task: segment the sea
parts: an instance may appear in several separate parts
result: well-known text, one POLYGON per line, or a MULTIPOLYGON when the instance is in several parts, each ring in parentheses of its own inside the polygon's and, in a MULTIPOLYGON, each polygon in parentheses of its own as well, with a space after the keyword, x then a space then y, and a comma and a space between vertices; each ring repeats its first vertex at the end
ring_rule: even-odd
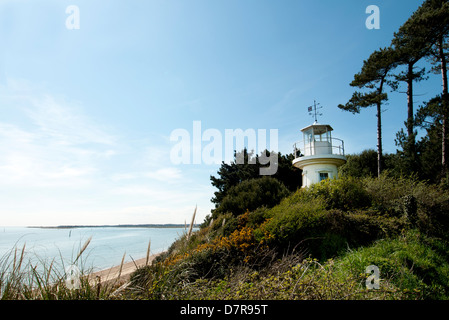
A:
POLYGON ((184 227, 161 228, 157 227, 108 227, 54 228, 22 227, 0 227, 0 262, 13 259, 15 252, 17 256, 21 254, 23 248, 25 248, 25 258, 35 264, 50 264, 69 265, 73 263, 84 244, 91 239, 86 249, 77 261, 84 269, 93 272, 106 269, 120 264, 125 255, 125 263, 146 257, 148 246, 150 241, 150 254, 155 254, 167 250, 172 243, 186 232, 184 227))

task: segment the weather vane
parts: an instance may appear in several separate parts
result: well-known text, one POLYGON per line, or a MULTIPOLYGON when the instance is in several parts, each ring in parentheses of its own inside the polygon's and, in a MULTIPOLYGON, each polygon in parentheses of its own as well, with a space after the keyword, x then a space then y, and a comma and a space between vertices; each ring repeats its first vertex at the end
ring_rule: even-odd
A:
POLYGON ((315 122, 317 122, 317 116, 322 116, 322 113, 318 112, 318 110, 323 108, 318 102, 318 105, 314 99, 314 103, 313 106, 309 106, 308 109, 309 115, 313 115, 314 117, 315 122))

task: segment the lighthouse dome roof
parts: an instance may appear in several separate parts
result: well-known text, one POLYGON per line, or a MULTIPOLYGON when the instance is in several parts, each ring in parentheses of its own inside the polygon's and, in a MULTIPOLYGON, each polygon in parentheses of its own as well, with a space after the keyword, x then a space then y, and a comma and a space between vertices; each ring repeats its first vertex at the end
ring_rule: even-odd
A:
POLYGON ((303 132, 313 129, 313 132, 316 134, 321 134, 327 132, 333 131, 333 129, 330 125, 326 124, 320 124, 316 122, 313 123, 313 124, 306 127, 300 130, 303 132))

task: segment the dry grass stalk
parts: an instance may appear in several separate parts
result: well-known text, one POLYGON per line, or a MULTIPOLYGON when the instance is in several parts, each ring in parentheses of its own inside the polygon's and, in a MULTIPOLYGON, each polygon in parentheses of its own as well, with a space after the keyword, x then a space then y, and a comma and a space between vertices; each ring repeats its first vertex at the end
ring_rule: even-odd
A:
POLYGON ((150 254, 151 243, 151 239, 150 238, 148 245, 146 255, 146 259, 145 266, 147 266, 149 262, 150 254))
POLYGON ((196 214, 197 210, 197 206, 196 206, 193 214, 191 222, 187 236, 187 239, 189 239, 191 235, 193 227, 196 214))
POLYGON ((126 252, 125 252, 122 258, 119 271, 117 278, 117 282, 119 280, 122 272, 122 269, 124 264, 124 260, 126 255, 126 252))
POLYGON ((114 297, 118 296, 120 292, 127 288, 131 283, 132 282, 127 282, 121 286, 113 292, 111 294, 112 297, 114 297))
POLYGON ((85 243, 81 249, 80 250, 74 262, 75 263, 77 262, 80 257, 87 248, 90 243, 90 242, 92 238, 92 235, 85 243))

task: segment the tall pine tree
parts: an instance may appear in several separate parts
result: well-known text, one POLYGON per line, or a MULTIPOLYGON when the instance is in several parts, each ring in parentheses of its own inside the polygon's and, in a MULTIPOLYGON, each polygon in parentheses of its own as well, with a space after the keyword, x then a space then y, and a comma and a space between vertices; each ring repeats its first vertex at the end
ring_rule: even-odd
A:
POLYGON ((413 82, 424 80, 425 68, 417 68, 417 63, 423 58, 427 56, 431 53, 431 48, 435 46, 444 31, 448 16, 444 9, 442 10, 436 9, 438 5, 442 6, 445 1, 441 0, 427 0, 400 28, 394 35, 392 44, 396 52, 397 62, 401 65, 405 66, 405 70, 395 76, 397 80, 406 82, 407 86, 407 119, 406 123, 407 133, 407 137, 400 132, 398 135, 398 140, 402 140, 404 152, 411 166, 410 170, 417 171, 416 147, 414 125, 414 93, 413 82))
POLYGON ((436 41, 434 43, 429 52, 428 58, 434 66, 433 71, 442 75, 442 91, 440 108, 438 109, 441 116, 441 162, 443 173, 447 173, 449 166, 449 143, 448 139, 449 129, 449 96, 448 89, 447 66, 447 62, 449 58, 449 47, 448 43, 449 33, 449 4, 448 0, 427 0, 418 10, 419 18, 434 32, 436 41))
POLYGON ((364 61, 361 71, 355 75, 353 80, 350 85, 354 87, 369 89, 370 91, 363 93, 356 91, 353 95, 349 102, 344 105, 341 104, 337 106, 344 110, 354 113, 360 113, 361 108, 376 106, 377 128, 377 173, 379 177, 382 170, 382 122, 381 118, 382 108, 382 103, 388 99, 388 95, 384 91, 386 85, 395 86, 395 82, 390 82, 389 77, 390 71, 396 67, 395 51, 391 48, 383 48, 373 52, 369 58, 364 61))

